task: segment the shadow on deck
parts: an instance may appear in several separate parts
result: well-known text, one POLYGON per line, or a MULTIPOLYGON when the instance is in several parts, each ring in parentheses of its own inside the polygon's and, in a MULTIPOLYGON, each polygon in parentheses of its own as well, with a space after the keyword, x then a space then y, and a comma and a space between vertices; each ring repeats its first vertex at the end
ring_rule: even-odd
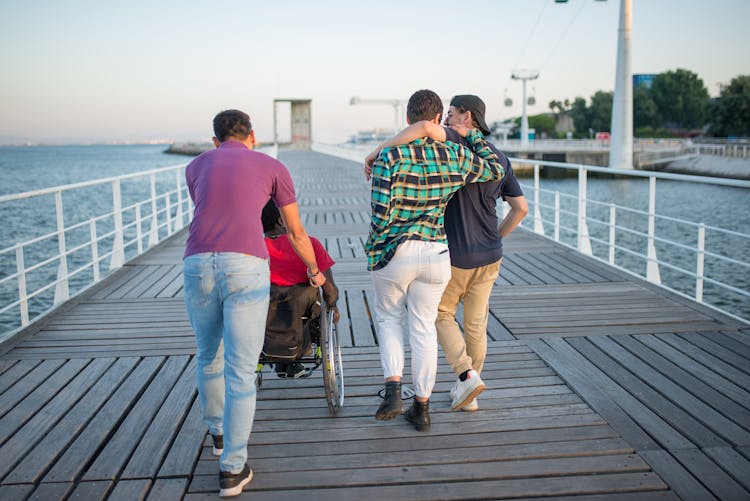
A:
MULTIPOLYGON (((382 382, 375 331, 369 312, 373 294, 362 247, 367 231, 369 195, 357 164, 309 152, 291 152, 282 155, 295 179, 307 232, 323 240, 337 263, 333 271, 341 291, 342 333, 346 387, 345 407, 337 418, 329 417, 320 373, 299 381, 277 380, 267 368, 249 446, 249 461, 256 474, 245 495, 259 500, 301 495, 308 499, 452 499, 549 498, 585 500, 602 499, 747 499, 750 495, 750 340, 747 326, 520 229, 507 240, 503 270, 490 300, 489 351, 482 377, 488 385, 477 413, 450 412, 448 392, 454 378, 442 357, 432 402, 433 430, 418 434, 402 420, 382 423, 373 419, 382 382)), ((194 342, 181 297, 181 260, 184 231, 136 260, 4 347, 0 363, 0 499, 193 499, 216 498, 218 465, 206 440, 195 388, 194 342)))

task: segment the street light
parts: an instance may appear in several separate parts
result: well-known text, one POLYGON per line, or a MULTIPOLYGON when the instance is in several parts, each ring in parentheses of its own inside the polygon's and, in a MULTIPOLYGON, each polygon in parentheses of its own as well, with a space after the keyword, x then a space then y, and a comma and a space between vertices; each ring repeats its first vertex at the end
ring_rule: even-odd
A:
POLYGON ((539 77, 539 72, 535 70, 514 70, 511 78, 515 80, 521 80, 523 84, 522 111, 521 128, 521 147, 523 148, 528 147, 528 120, 526 108, 527 104, 526 91, 526 84, 527 80, 534 80, 539 77))
POLYGON ((365 99, 355 96, 350 99, 350 105, 371 104, 382 104, 391 105, 394 109, 394 134, 400 129, 401 117, 401 108, 404 102, 399 99, 365 99))

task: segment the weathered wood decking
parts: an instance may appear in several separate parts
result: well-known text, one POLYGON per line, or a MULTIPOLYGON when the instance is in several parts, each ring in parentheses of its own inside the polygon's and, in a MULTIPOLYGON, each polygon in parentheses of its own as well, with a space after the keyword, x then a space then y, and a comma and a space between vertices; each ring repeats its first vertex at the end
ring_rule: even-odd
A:
MULTIPOLYGON (((323 240, 337 262, 333 272, 342 293, 340 329, 344 351, 346 402, 340 417, 328 415, 320 373, 299 381, 278 380, 266 370, 249 447, 249 461, 256 474, 245 495, 259 500, 303 495, 306 499, 483 499, 552 497, 559 499, 749 499, 750 490, 750 330, 744 325, 529 233, 517 230, 506 242, 506 258, 490 303, 489 354, 482 376, 490 388, 480 396, 478 413, 450 412, 448 392, 454 377, 442 359, 431 408, 434 423, 429 433, 417 433, 402 420, 382 423, 372 418, 382 383, 376 332, 369 316, 372 291, 362 248, 367 229, 368 193, 357 164, 308 152, 282 153, 297 183, 304 220, 309 233, 323 240)), ((196 395, 193 339, 181 297, 181 260, 184 232, 147 253, 3 348, 0 360, 0 499, 199 499, 216 497, 218 464, 206 442, 196 395)))

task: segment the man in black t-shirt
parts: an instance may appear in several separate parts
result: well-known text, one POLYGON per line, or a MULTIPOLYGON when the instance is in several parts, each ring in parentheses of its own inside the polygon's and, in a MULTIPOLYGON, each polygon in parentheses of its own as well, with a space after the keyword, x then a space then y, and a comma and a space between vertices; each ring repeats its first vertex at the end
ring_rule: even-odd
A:
MULTIPOLYGON (((451 391, 452 410, 476 411, 479 407, 475 397, 486 388, 480 376, 487 349, 487 323, 489 311, 488 300, 493 285, 498 276, 502 257, 502 238, 514 230, 528 212, 527 203, 507 157, 490 143, 488 144, 500 159, 505 171, 503 180, 469 185, 456 192, 447 207, 445 214, 445 229, 448 240, 451 263, 451 279, 441 298, 436 325, 439 340, 447 360, 458 377, 451 391), (501 222, 498 221, 496 202, 501 197, 510 204, 511 209, 501 222), (454 317, 460 301, 464 303, 464 332, 462 333, 454 317)), ((451 101, 444 128, 424 121, 413 124, 383 144, 365 159, 365 174, 369 180, 369 169, 380 148, 408 143, 417 138, 427 136, 439 141, 449 141, 466 145, 465 140, 449 126, 461 126, 478 129, 486 136, 491 133, 484 119, 485 105, 479 97, 472 95, 457 95, 451 101)))
MULTIPOLYGON (((518 225, 528 212, 527 202, 506 156, 490 143, 490 147, 498 154, 505 169, 505 175, 501 181, 483 183, 464 187, 456 193, 449 203, 445 215, 445 229, 447 234, 452 268, 451 279, 442 296, 438 311, 437 326, 438 338, 447 360, 458 377, 451 391, 452 410, 478 411, 476 397, 484 388, 484 384, 479 376, 486 356, 487 342, 488 300, 493 285, 498 276, 502 258, 502 238, 507 235, 518 225), (512 208, 502 221, 498 221, 496 202, 501 196, 512 208), (464 307, 464 327, 463 336, 456 322, 455 315, 460 301, 464 307)), ((479 128, 486 136, 491 133, 484 120, 485 106, 479 97, 472 95, 457 95, 451 101, 445 122, 447 126, 461 125, 479 128)), ((462 143, 462 138, 450 128, 446 128, 446 140, 462 143)))

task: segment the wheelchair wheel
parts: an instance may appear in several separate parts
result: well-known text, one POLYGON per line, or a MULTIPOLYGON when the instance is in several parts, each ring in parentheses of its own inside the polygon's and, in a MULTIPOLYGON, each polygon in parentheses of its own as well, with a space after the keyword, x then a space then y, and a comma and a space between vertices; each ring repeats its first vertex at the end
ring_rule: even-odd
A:
POLYGON ((323 374, 326 397, 330 413, 335 416, 343 405, 344 399, 344 387, 343 368, 340 345, 339 344, 337 326, 333 320, 333 312, 326 309, 321 316, 321 343, 323 374))

